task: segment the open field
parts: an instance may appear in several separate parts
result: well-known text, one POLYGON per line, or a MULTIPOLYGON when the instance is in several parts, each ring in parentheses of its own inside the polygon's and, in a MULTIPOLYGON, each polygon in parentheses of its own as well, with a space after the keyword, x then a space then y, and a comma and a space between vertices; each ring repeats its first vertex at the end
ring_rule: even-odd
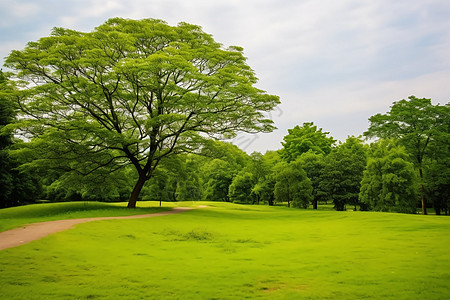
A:
MULTIPOLYGON (((73 229, 55 234, 23 246, 0 251, 0 295, 5 299, 263 299, 450 299, 450 218, 446 217, 360 212, 344 212, 289 209, 284 207, 248 206, 212 202, 188 203, 174 204, 182 206, 205 204, 210 206, 175 215, 145 219, 99 221, 78 225, 73 229)), ((9 213, 9 223, 17 224, 21 209, 31 210, 31 207, 15 208, 16 218, 9 213)), ((81 218, 94 213, 87 209, 74 214, 81 218)), ((43 221, 53 217, 41 211, 40 216, 33 217, 43 221)), ((8 210, 1 210, 0 216, 3 220, 8 210)))

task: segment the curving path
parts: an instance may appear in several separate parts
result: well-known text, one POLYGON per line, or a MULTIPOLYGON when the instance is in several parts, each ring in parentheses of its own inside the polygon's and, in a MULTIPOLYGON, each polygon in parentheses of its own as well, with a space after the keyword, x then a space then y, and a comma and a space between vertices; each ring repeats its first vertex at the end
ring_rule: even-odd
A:
POLYGON ((153 217, 168 215, 179 213, 193 209, 192 207, 177 207, 171 210, 156 213, 128 216, 106 217, 83 218, 51 221, 35 223, 10 230, 2 232, 0 232, 0 250, 1 250, 18 246, 40 239, 54 233, 66 230, 71 228, 78 224, 94 221, 116 219, 133 219, 153 217))

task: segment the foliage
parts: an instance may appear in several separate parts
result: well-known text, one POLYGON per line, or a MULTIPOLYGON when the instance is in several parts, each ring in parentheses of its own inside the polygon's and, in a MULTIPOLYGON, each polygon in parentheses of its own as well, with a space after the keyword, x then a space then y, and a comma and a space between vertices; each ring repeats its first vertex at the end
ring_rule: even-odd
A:
POLYGON ((229 202, 228 191, 229 193, 229 187, 232 182, 234 175, 229 163, 225 161, 218 159, 214 159, 209 162, 203 166, 203 170, 205 178, 204 184, 204 188, 203 200, 210 201, 220 201, 229 202))
POLYGON ((249 158, 247 154, 236 146, 229 143, 211 140, 207 142, 201 153, 199 160, 198 170, 193 172, 200 172, 201 181, 203 184, 203 195, 202 200, 213 201, 230 201, 229 196, 229 188, 235 176, 245 167, 249 160, 249 158))
POLYGON ((311 151, 317 154, 321 154, 326 155, 330 153, 335 141, 332 137, 328 137, 329 132, 322 132, 322 128, 318 129, 312 122, 303 123, 302 127, 298 126, 298 125, 291 129, 288 129, 288 134, 283 138, 284 142, 282 144, 283 148, 280 152, 281 157, 288 162, 294 161, 302 154, 311 151))
POLYGON ((13 82, 8 79, 8 75, 0 71, 0 192, 0 208, 21 205, 34 202, 39 199, 41 192, 41 185, 39 179, 32 171, 20 169, 20 165, 17 160, 11 157, 9 153, 10 149, 16 146, 12 134, 4 128, 14 120, 15 112, 13 102, 11 96, 11 92, 15 90, 13 82))
POLYGON ((441 131, 439 135, 435 135, 434 139, 430 143, 429 147, 430 153, 424 163, 424 184, 426 188, 426 194, 428 198, 433 204, 436 214, 440 215, 442 210, 446 215, 450 214, 449 207, 450 209, 450 144, 450 118, 446 118, 447 132, 441 131))
POLYGON ((324 171, 325 165, 324 155, 315 153, 311 149, 307 152, 302 154, 299 159, 301 166, 305 170, 308 177, 311 181, 312 186, 313 206, 314 209, 317 209, 317 204, 321 201, 326 203, 327 199, 326 192, 323 191, 320 186, 323 177, 322 175, 324 171))
POLYGON ((173 27, 160 20, 146 19, 140 21, 117 18, 112 18, 89 33, 60 28, 54 28, 51 36, 42 38, 36 42, 30 42, 23 51, 14 51, 7 57, 5 65, 13 70, 17 80, 23 80, 21 90, 15 94, 21 109, 21 117, 13 128, 31 140, 22 151, 22 157, 29 156, 33 160, 30 164, 48 169, 56 167, 79 175, 111 173, 130 164, 135 168, 137 181, 130 197, 129 206, 134 207, 143 186, 153 175, 159 164, 172 155, 188 151, 197 151, 201 143, 208 137, 231 137, 238 131, 251 132, 271 132, 274 128, 272 121, 263 117, 263 112, 272 110, 279 101, 278 97, 270 95, 255 87, 257 80, 253 70, 249 67, 240 47, 225 48, 197 26, 185 23, 173 27))
POLYGON ((181 168, 183 176, 180 178, 176 172, 173 176, 178 178, 176 195, 177 201, 198 201, 202 199, 202 181, 200 163, 198 157, 194 155, 189 154, 182 157, 181 168))
POLYGON ((325 164, 322 175, 322 180, 319 185, 321 190, 327 193, 328 197, 333 200, 336 210, 340 211, 345 210, 347 204, 353 204, 357 208, 358 195, 360 190, 360 184, 366 163, 366 150, 360 138, 348 137, 345 143, 341 144, 332 151, 329 155, 325 157, 325 164))
POLYGON ((377 211, 391 211, 405 213, 416 213, 418 184, 413 164, 409 162, 408 155, 403 147, 399 147, 391 140, 383 140, 377 143, 371 145, 370 157, 361 183, 360 201, 370 208, 377 211))
POLYGON ((255 183, 255 176, 251 173, 247 172, 243 170, 234 177, 232 182, 229 187, 229 198, 231 202, 238 203, 242 203, 253 204, 252 193, 252 189, 255 183))
POLYGON ((274 190, 275 200, 277 202, 287 202, 289 208, 292 201, 292 206, 295 207, 307 208, 312 198, 312 188, 311 181, 308 177, 298 161, 289 163, 281 162, 276 166, 276 182, 274 190))
POLYGON ((449 155, 439 158, 441 159, 427 161, 424 167, 424 180, 426 187, 426 194, 428 198, 432 201, 434 209, 436 214, 439 215, 443 212, 448 216, 450 213, 450 153, 449 155))
POLYGON ((279 158, 277 151, 269 151, 262 155, 261 153, 255 152, 250 155, 251 160, 246 169, 254 175, 256 183, 254 185, 251 192, 257 204, 261 202, 266 203, 270 205, 274 205, 274 191, 276 180, 275 182, 274 168, 279 158))
POLYGON ((430 156, 430 144, 443 142, 448 146, 448 142, 450 138, 449 128, 450 118, 450 106, 433 105, 430 99, 422 98, 417 98, 411 95, 406 101, 405 99, 393 103, 389 112, 385 114, 378 114, 369 118, 370 124, 367 132, 363 133, 368 137, 389 138, 397 139, 406 149, 410 155, 412 161, 417 167, 421 181, 422 213, 426 214, 425 186, 423 184, 423 166, 424 160, 430 156))

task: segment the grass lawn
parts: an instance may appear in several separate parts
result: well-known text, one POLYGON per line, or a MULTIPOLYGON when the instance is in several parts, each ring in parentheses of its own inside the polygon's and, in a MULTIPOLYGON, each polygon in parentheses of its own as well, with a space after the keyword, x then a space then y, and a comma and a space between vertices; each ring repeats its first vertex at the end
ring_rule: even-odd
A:
POLYGON ((113 216, 125 216, 152 213, 160 211, 169 210, 171 206, 163 207, 157 207, 155 202, 148 203, 146 206, 130 210, 126 208, 126 204, 122 203, 83 202, 67 202, 63 203, 50 203, 29 205, 4 209, 0 209, 0 232, 21 226, 25 224, 47 221, 68 219, 113 216))
MULTIPOLYGON (((0 298, 5 299, 266 299, 450 299, 450 217, 361 212, 343 212, 290 209, 283 207, 249 206, 208 202, 209 207, 189 211, 181 214, 145 219, 97 221, 78 225, 74 228, 19 247, 0 251, 0 298)), ((180 203, 180 207, 193 204, 180 203)))

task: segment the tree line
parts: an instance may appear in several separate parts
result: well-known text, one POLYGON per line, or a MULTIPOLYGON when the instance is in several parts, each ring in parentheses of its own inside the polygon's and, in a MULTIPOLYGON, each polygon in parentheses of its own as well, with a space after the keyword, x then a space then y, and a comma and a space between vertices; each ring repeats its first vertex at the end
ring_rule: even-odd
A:
POLYGON ((418 206, 424 215, 431 206, 438 213, 449 214, 449 105, 433 105, 430 99, 411 97, 394 103, 388 113, 375 115, 369 119, 370 125, 363 137, 350 137, 339 143, 310 121, 289 130, 279 151, 248 154, 231 144, 218 141, 233 137, 238 132, 270 132, 276 127, 264 114, 280 103, 279 98, 255 87, 257 80, 255 73, 247 64, 242 48, 234 46, 225 48, 198 26, 184 23, 172 27, 163 21, 154 19, 134 20, 113 18, 88 33, 55 27, 51 35, 30 43, 22 50, 13 50, 4 63, 8 70, 0 76, 0 171, 1 207, 18 205, 42 199, 53 201, 87 200, 128 201, 128 207, 135 207, 138 200, 178 201, 183 200, 203 200, 274 205, 280 203, 302 208, 332 202, 336 210, 355 209, 415 213, 418 206))
MULTIPOLYGON (((214 140, 208 140, 198 153, 185 153, 176 155, 164 161, 152 177, 143 188, 138 200, 149 201, 220 201, 247 204, 263 204, 270 205, 285 204, 292 207, 317 209, 319 203, 333 203, 336 210, 357 209, 389 212, 416 213, 425 202, 424 209, 433 208, 436 214, 449 214, 449 192, 450 184, 448 136, 448 106, 432 105, 429 99, 411 98, 394 103, 389 114, 375 116, 370 119, 371 125, 365 135, 380 138, 369 143, 362 137, 348 137, 346 141, 339 143, 310 121, 290 129, 284 139, 281 150, 263 153, 254 152, 249 155, 231 143, 214 140), (413 124, 420 131, 414 132, 412 128, 407 129, 404 112, 399 130, 405 130, 408 134, 388 132, 384 135, 377 133, 387 122, 377 123, 379 118, 391 116, 399 105, 415 106, 419 104, 439 109, 444 108, 447 112, 436 118, 436 123, 430 123, 429 130, 425 130, 425 125, 413 124), (417 160, 417 150, 422 152, 421 160, 417 160)), ((130 166, 111 173, 106 172, 101 176, 82 176, 62 170, 26 171, 9 173, 12 179, 19 175, 28 179, 13 180, 9 182, 28 182, 25 187, 18 185, 1 183, 5 187, 20 189, 25 193, 16 193, 23 201, 2 199, 2 207, 45 198, 52 201, 79 201, 84 200, 127 201, 137 176, 130 166)), ((2 172, 3 176, 9 172, 2 172)))

